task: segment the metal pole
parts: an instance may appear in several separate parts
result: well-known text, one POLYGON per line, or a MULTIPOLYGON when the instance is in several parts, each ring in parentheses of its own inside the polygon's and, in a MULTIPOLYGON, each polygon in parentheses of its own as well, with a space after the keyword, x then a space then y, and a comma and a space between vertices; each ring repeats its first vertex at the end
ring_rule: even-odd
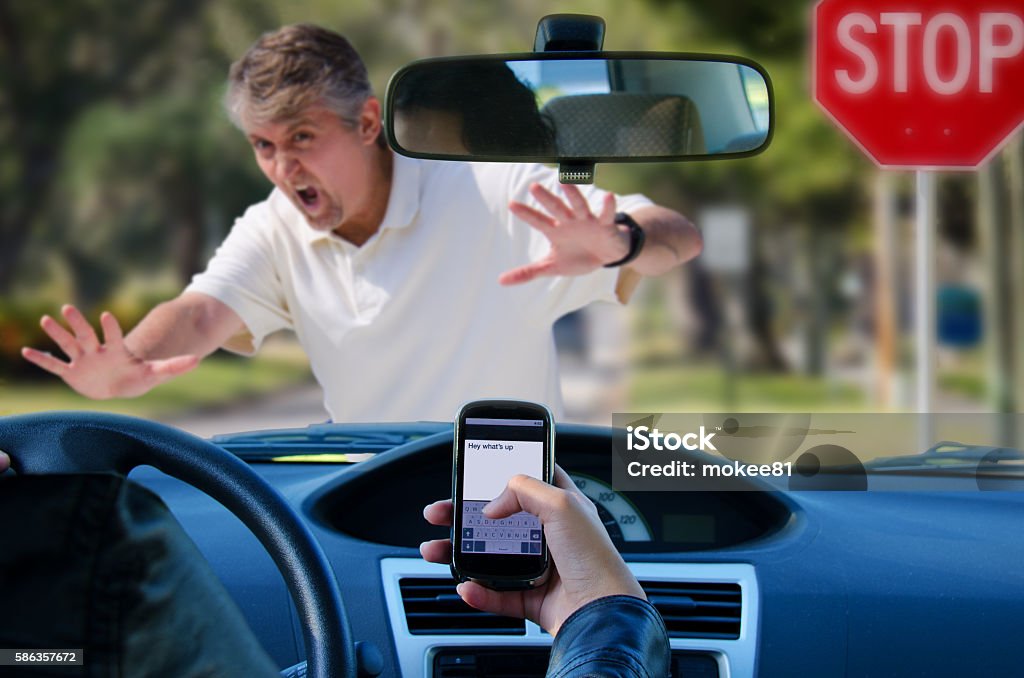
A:
POLYGON ((916 321, 917 401, 917 410, 922 413, 931 413, 934 408, 935 376, 935 335, 936 321, 935 298, 935 223, 936 201, 935 173, 920 169, 916 174, 916 239, 915 252, 916 264, 915 279, 916 321))
POLYGON ((917 410, 922 415, 919 429, 920 443, 919 447, 922 452, 933 444, 933 428, 930 415, 934 408, 935 380, 935 331, 936 327, 935 288, 936 193, 935 173, 919 169, 916 173, 915 303, 915 339, 917 370, 917 410))

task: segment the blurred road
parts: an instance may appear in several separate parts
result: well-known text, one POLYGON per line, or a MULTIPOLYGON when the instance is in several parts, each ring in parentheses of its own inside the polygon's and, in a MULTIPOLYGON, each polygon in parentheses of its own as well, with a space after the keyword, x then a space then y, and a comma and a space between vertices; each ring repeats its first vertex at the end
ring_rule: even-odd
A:
MULTIPOLYGON (((329 418, 322 406, 322 395, 319 386, 314 383, 280 392, 227 407, 165 419, 164 422, 205 438, 218 434, 264 429, 305 427, 307 424, 325 422, 329 418)), ((563 394, 566 404, 566 421, 611 426, 610 409, 606 410, 624 389, 624 382, 615 384, 615 375, 607 370, 588 369, 576 361, 566 361, 562 367, 563 394)))
POLYGON ((312 383, 228 406, 206 410, 166 419, 164 422, 205 438, 218 434, 264 429, 303 427, 312 423, 324 422, 329 418, 322 406, 322 394, 318 384, 312 383))

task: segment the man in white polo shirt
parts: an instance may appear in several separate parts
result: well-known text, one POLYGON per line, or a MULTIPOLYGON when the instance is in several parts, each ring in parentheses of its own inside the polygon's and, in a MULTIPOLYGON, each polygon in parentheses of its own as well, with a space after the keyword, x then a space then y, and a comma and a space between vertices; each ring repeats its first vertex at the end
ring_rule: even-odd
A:
POLYGON ((266 335, 283 328, 295 330, 324 392, 326 408, 335 421, 449 420, 460 402, 476 397, 505 396, 561 405, 551 326, 559 316, 600 299, 626 301, 630 276, 659 274, 700 252, 700 235, 686 219, 637 195, 618 198, 594 188, 559 187, 554 170, 531 164, 478 164, 414 160, 393 154, 382 140, 380 104, 372 94, 363 63, 346 39, 322 28, 298 24, 264 35, 232 68, 227 102, 230 114, 252 144, 259 167, 275 186, 268 199, 247 209, 210 262, 180 296, 153 309, 126 338, 111 313, 102 313, 103 343, 77 308, 63 307, 70 331, 48 316, 41 325, 67 356, 67 362, 35 349, 23 349, 24 358, 62 377, 73 389, 92 398, 132 397, 187 371, 219 347, 251 354, 266 335))

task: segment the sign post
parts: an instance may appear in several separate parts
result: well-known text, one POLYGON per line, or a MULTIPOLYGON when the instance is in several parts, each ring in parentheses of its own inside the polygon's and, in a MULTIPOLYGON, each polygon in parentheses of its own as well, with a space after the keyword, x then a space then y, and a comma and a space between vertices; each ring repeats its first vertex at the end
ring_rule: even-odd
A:
POLYGON ((935 279, 936 231, 935 224, 936 190, 935 173, 928 170, 918 170, 916 174, 916 198, 915 297, 915 354, 917 362, 916 379, 916 402, 919 413, 931 413, 934 407, 936 377, 935 370, 935 330, 936 326, 935 299, 935 279))
POLYGON ((916 272, 915 277, 916 310, 917 408, 924 414, 934 407, 935 283, 935 173, 939 169, 974 170, 992 156, 1024 123, 1024 97, 1020 93, 1020 83, 1024 82, 1024 0, 947 0, 941 4, 928 0, 821 0, 815 7, 813 49, 814 99, 832 120, 881 168, 917 170, 916 272))

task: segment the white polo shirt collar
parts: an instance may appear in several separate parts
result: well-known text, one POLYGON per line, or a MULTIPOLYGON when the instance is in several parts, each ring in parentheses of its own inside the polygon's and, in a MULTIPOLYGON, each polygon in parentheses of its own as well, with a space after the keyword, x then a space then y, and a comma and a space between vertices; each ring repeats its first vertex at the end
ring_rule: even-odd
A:
MULTIPOLYGON (((387 209, 379 230, 363 246, 373 241, 385 230, 405 228, 412 224, 418 214, 420 206, 420 166, 418 161, 392 152, 392 180, 387 209)), ((358 249, 332 232, 320 231, 310 227, 303 214, 303 225, 306 230, 307 240, 312 244, 324 241, 334 241, 358 249)))

